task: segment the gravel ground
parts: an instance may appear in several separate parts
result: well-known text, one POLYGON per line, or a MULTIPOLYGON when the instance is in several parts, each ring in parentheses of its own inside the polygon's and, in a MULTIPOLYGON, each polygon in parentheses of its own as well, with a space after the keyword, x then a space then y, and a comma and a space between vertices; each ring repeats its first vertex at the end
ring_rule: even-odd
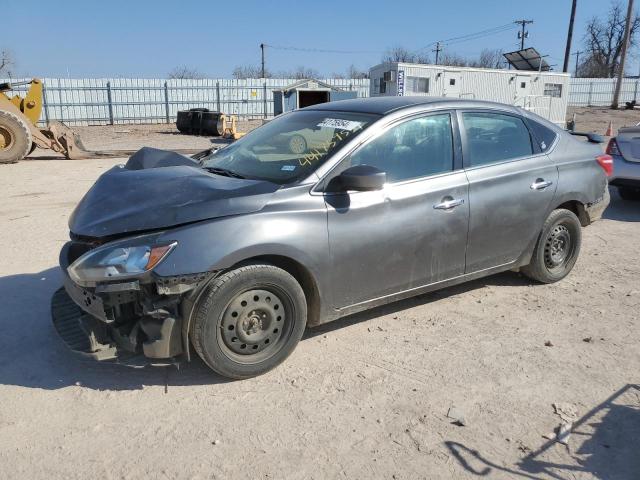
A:
MULTIPOLYGON (((571 276, 554 285, 535 285, 516 273, 506 273, 397 303, 309 330, 292 356, 281 367, 259 378, 229 382, 209 372, 199 360, 179 370, 158 368, 135 369, 82 362, 68 352, 50 326, 49 297, 61 285, 56 255, 68 235, 66 221, 74 206, 98 175, 123 159, 74 161, 35 159, 1 167, 0 239, 5 249, 0 266, 0 294, 5 307, 0 313, 0 478, 189 478, 198 479, 249 478, 360 478, 411 479, 514 478, 637 479, 640 468, 640 359, 639 204, 622 202, 614 191, 606 218, 585 229, 581 256, 571 276), (567 446, 547 439, 563 419, 575 421, 567 446)), ((208 139, 165 134, 166 126, 145 127, 142 135, 115 131, 142 128, 117 126, 83 130, 89 148, 129 148, 144 144, 174 148, 206 147, 208 139)))

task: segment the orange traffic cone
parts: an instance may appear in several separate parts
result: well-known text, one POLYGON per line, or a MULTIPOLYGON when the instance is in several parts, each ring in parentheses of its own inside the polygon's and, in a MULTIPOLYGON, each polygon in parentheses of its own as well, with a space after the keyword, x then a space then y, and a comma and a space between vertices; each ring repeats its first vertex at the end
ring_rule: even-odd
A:
POLYGON ((613 134, 612 121, 610 121, 607 129, 605 133, 605 137, 606 136, 610 137, 614 135, 613 134))

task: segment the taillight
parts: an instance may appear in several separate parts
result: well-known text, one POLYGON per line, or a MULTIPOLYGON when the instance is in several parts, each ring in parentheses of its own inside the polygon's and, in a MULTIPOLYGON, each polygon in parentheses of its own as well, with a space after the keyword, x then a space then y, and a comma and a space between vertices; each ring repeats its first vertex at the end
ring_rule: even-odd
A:
POLYGON ((596 160, 603 169, 607 177, 611 176, 613 173, 613 158, 608 154, 596 156, 596 160))
POLYGON ((610 155, 621 155, 617 142, 615 138, 611 138, 608 144, 606 149, 606 153, 610 155))

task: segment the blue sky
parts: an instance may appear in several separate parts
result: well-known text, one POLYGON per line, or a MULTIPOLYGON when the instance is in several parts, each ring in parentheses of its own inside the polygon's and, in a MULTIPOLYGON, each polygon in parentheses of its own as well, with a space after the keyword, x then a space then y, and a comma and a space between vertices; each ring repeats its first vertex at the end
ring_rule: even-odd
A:
MULTIPOLYGON (((305 1, 263 1, 243 0, 232 2, 193 0, 112 0, 99 2, 86 0, 0 0, 0 9, 3 13, 0 49, 10 49, 17 61, 15 76, 66 77, 163 77, 176 65, 190 65, 210 77, 229 77, 235 65, 260 64, 260 42, 278 46, 369 52, 345 54, 266 49, 267 68, 275 71, 290 70, 300 65, 311 67, 328 76, 335 72, 343 72, 351 63, 364 70, 379 62, 382 53, 390 47, 403 46, 413 51, 436 41, 488 29, 522 18, 533 19, 526 45, 535 47, 561 69, 571 0, 466 0, 343 1, 325 0, 305 1)), ((506 51, 518 49, 517 29, 475 40, 449 45, 448 50, 466 56, 476 56, 483 48, 501 48, 506 51)), ((605 15, 609 5, 608 0, 578 0, 573 51, 580 46, 586 22, 594 15, 605 15)), ((636 70, 634 59, 630 69, 636 70)))

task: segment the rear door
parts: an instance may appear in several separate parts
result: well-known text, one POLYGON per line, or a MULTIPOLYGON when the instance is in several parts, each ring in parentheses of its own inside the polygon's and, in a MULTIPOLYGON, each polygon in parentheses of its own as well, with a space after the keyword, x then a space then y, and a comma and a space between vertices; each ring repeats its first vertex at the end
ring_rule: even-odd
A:
POLYGON ((487 110, 458 111, 463 143, 464 166, 469 182, 470 217, 468 246, 466 260, 466 274, 510 263, 520 258, 538 236, 556 189, 558 178, 558 169, 533 139, 522 117, 514 114, 487 110))
POLYGON ((325 193, 328 215, 328 227, 335 308, 342 308, 461 275, 464 271, 465 253, 468 222, 468 187, 465 173, 462 169, 454 117, 450 112, 424 115, 401 121, 385 130, 359 148, 343 161, 332 175, 354 165, 372 165, 386 172, 388 182, 383 190, 376 191, 337 193, 325 193), (456 159, 460 165, 454 169, 456 159))

